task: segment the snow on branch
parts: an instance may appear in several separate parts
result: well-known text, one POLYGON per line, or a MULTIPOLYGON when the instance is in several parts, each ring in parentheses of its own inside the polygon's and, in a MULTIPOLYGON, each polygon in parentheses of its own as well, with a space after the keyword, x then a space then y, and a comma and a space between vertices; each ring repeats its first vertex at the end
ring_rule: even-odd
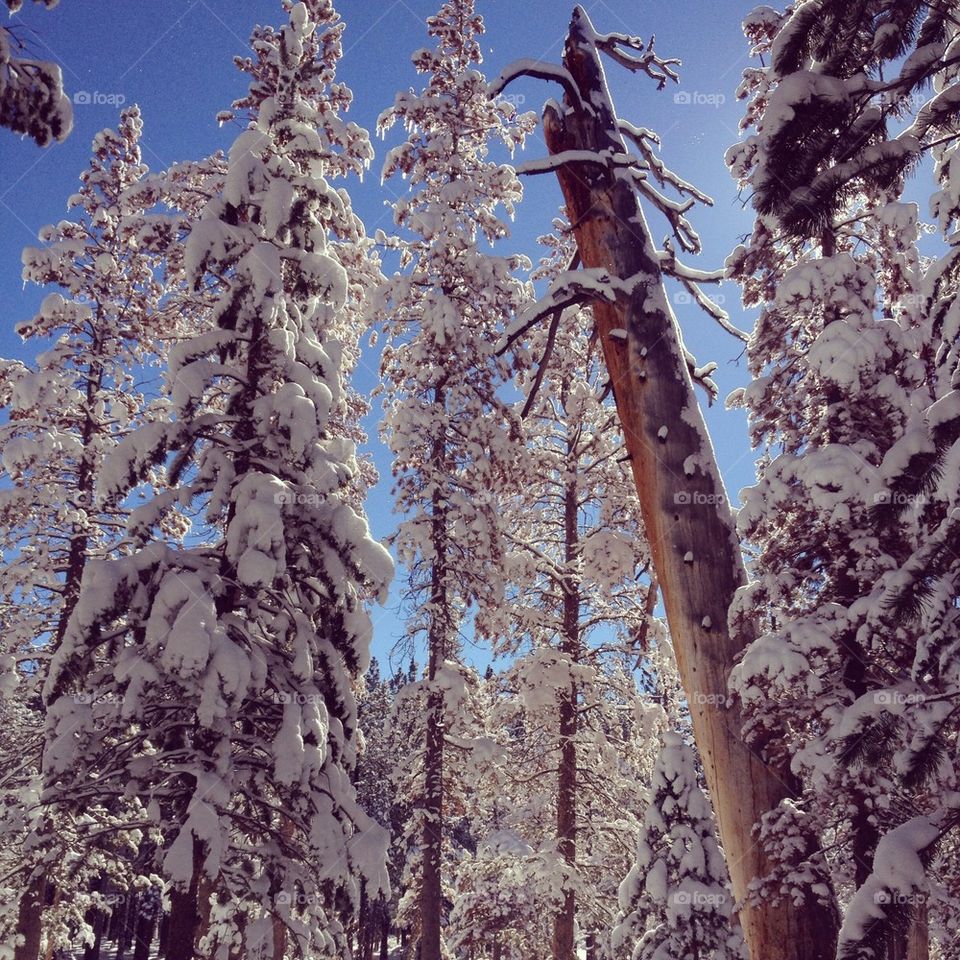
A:
POLYGON ((637 160, 629 154, 610 150, 595 152, 587 150, 565 150, 546 158, 524 162, 516 167, 517 174, 528 175, 538 175, 552 173, 566 164, 578 164, 589 163, 607 168, 618 167, 637 167, 637 160))
POLYGON ((521 314, 507 329, 497 346, 497 355, 502 355, 528 331, 554 313, 575 305, 588 303, 598 299, 613 303, 624 284, 611 277, 605 269, 592 268, 582 270, 571 270, 560 273, 551 285, 546 295, 521 314))
POLYGON ((618 118, 617 123, 619 131, 633 143, 639 151, 645 166, 661 185, 669 184, 679 191, 709 206, 713 206, 713 199, 693 185, 680 177, 668 168, 654 151, 653 146, 660 147, 660 138, 656 133, 646 128, 638 127, 628 121, 618 118))
POLYGON ((725 277, 725 270, 704 271, 691 268, 678 261, 672 244, 668 237, 664 242, 664 251, 657 251, 661 269, 664 274, 679 281, 686 289, 695 302, 721 326, 725 331, 743 342, 748 342, 750 335, 733 324, 728 313, 717 303, 708 297, 700 287, 700 283, 720 283, 725 277))
POLYGON ((564 89, 576 109, 585 113, 593 113, 592 109, 582 99, 579 91, 571 75, 564 67, 546 62, 527 58, 516 60, 506 67, 501 73, 488 87, 488 93, 491 98, 499 96, 510 83, 523 76, 527 76, 559 83, 564 89))
POLYGON ((657 81, 658 89, 663 89, 669 80, 679 83, 679 75, 672 67, 680 66, 682 61, 677 58, 661 58, 655 51, 655 36, 651 36, 649 41, 645 42, 640 38, 617 32, 604 34, 594 34, 592 39, 596 47, 620 65, 634 72, 643 72, 657 81))
POLYGON ((931 130, 944 129, 955 123, 960 111, 960 87, 952 83, 944 90, 926 102, 919 111, 912 125, 900 135, 899 140, 903 140, 912 137, 919 141, 923 140, 930 134, 931 130))
POLYGON ((674 201, 662 194, 646 180, 646 173, 629 170, 633 184, 640 194, 648 199, 669 221, 673 233, 683 249, 687 252, 696 254, 701 252, 701 242, 698 234, 685 215, 697 201, 692 196, 682 201, 674 201))
POLYGON ((895 828, 882 837, 876 847, 871 874, 856 892, 847 909, 840 935, 837 956, 840 960, 859 960, 878 955, 873 951, 886 941, 886 934, 891 927, 900 926, 905 905, 925 902, 930 893, 926 867, 937 845, 945 834, 956 827, 960 816, 957 809, 958 796, 954 793, 948 802, 950 808, 929 816, 917 816, 895 828))
POLYGON ((719 388, 711 376, 719 366, 716 362, 711 361, 702 366, 698 366, 696 358, 684 348, 684 354, 689 373, 693 382, 701 387, 707 393, 709 406, 719 397, 719 388))

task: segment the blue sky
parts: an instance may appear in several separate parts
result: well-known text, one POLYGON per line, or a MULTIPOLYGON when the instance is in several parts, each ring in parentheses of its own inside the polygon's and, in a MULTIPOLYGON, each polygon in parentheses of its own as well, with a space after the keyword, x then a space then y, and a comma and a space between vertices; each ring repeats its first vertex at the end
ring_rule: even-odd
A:
MULTIPOLYGON (((78 174, 87 164, 91 139, 103 127, 115 125, 121 103, 139 103, 144 117, 143 157, 153 171, 227 147, 238 131, 237 126, 218 127, 213 116, 245 91, 244 77, 233 67, 232 56, 245 53, 252 24, 281 22, 279 0, 63 0, 52 13, 30 6, 8 22, 34 55, 61 63, 68 93, 89 95, 74 106, 75 127, 67 142, 43 150, 0 130, 0 352, 7 356, 27 356, 14 331, 15 323, 32 315, 45 291, 22 286, 19 254, 42 226, 63 217, 78 174)), ((658 93, 654 82, 609 63, 607 70, 620 116, 661 133, 665 162, 715 198, 715 207, 696 211, 695 221, 705 245, 697 266, 716 268, 752 224, 722 161, 725 149, 737 139, 742 106, 734 97, 741 73, 748 61, 739 21, 755 4, 749 0, 598 0, 584 4, 598 29, 656 36, 659 53, 683 59, 680 83, 658 93), (675 101, 684 92, 690 103, 675 101)), ((339 0, 337 7, 347 24, 341 78, 355 90, 353 119, 370 129, 398 90, 419 84, 409 54, 428 43, 423 20, 437 9, 440 0, 339 0)), ((557 61, 573 3, 566 0, 477 0, 487 25, 484 68, 490 78, 520 56, 557 61)), ((688 344, 700 363, 716 359, 722 398, 747 378, 740 344, 723 333, 695 307, 678 304, 677 311, 688 344)), ((723 410, 722 402, 706 412, 723 475, 732 495, 753 480, 753 461, 743 414, 723 410)), ((513 247, 536 258, 535 236, 548 230, 561 198, 553 177, 527 178, 526 195, 514 228, 513 247)), ((376 140, 377 159, 364 183, 350 186, 355 206, 371 231, 392 226, 386 204, 403 185, 379 183, 379 171, 387 145, 376 140)), ((384 478, 368 504, 374 533, 384 537, 393 527, 388 463, 378 443, 372 448, 384 478)), ((544 84, 525 81, 510 88, 524 109, 538 110, 545 98, 557 93, 544 84)), ((401 630, 393 608, 378 612, 375 648, 383 655, 401 630)), ((753 319, 742 314, 736 287, 727 284, 718 291, 735 322, 748 329, 753 319)), ((358 370, 358 386, 368 391, 375 381, 375 357, 358 370)), ((544 154, 539 134, 529 144, 527 158, 544 154)), ((654 236, 660 242, 666 231, 664 223, 653 221, 654 236)))

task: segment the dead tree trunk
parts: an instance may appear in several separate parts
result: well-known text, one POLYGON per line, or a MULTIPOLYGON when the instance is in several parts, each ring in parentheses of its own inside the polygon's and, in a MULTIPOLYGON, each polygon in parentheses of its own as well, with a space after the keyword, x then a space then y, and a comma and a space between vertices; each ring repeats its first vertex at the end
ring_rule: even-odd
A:
MULTIPOLYGON (((605 269, 614 278, 629 282, 615 304, 597 302, 593 308, 631 461, 646 530, 713 803, 737 899, 745 900, 749 881, 768 872, 768 863, 751 835, 755 823, 796 789, 788 774, 766 765, 744 745, 739 710, 723 708, 728 676, 743 643, 727 630, 727 611, 736 589, 745 582, 744 566, 709 437, 694 394, 675 319, 666 299, 659 262, 633 185, 616 167, 569 157, 556 168, 584 267, 605 269), (613 331, 627 330, 626 343, 613 331)), ((546 142, 553 157, 569 151, 588 151, 591 157, 628 153, 612 106, 590 21, 580 6, 575 10, 562 61, 579 93, 581 105, 567 91, 564 110, 548 104, 543 119, 546 142)), ((739 919, 754 960, 833 960, 838 922, 834 910, 820 906, 812 896, 805 902, 741 907, 739 919)))

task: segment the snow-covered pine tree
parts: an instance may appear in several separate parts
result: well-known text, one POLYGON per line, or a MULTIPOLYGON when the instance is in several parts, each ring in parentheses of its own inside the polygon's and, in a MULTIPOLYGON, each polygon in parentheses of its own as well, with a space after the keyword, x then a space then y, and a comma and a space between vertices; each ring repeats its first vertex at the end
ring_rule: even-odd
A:
POLYGON ((743 24, 756 54, 764 53, 769 64, 746 71, 738 96, 751 99, 745 124, 758 126, 757 132, 737 147, 728 160, 741 171, 749 167, 755 209, 763 216, 772 215, 794 237, 818 237, 836 228, 851 204, 851 191, 898 189, 903 177, 954 125, 960 110, 960 98, 954 88, 943 88, 928 100, 919 94, 955 57, 951 32, 957 13, 953 0, 932 4, 919 0, 873 0, 853 6, 841 0, 803 0, 780 13, 769 7, 758 7, 743 24))
MULTIPOLYGON (((188 333, 172 312, 159 310, 164 287, 155 275, 157 259, 129 242, 145 220, 145 210, 127 194, 145 174, 138 146, 142 125, 138 107, 124 109, 118 130, 104 130, 95 137, 90 167, 81 176, 82 186, 69 203, 81 211, 76 221, 64 220, 41 231, 42 247, 27 247, 23 254, 25 281, 62 289, 46 297, 37 316, 17 328, 26 342, 50 343, 32 365, 7 359, 0 370, 8 419, 2 429, 3 469, 13 486, 3 492, 3 552, 10 560, 0 570, 0 596, 8 626, 3 638, 7 656, 29 664, 50 654, 52 646, 38 652, 36 645, 46 637, 58 642, 75 605, 85 564, 91 554, 102 556, 119 538, 126 510, 96 495, 97 480, 106 457, 145 414, 142 382, 162 359, 172 342, 188 333)), ((23 669, 14 669, 9 677, 27 676, 23 669)), ((155 402, 149 414, 158 416, 155 402)))
POLYGON ((663 746, 653 772, 650 796, 634 865, 619 888, 619 900, 623 918, 613 931, 612 940, 618 955, 636 960, 742 960, 746 955, 741 935, 732 923, 732 901, 725 862, 718 844, 710 804, 699 786, 694 753, 679 734, 670 730, 663 735, 663 746))
MULTIPOLYGON (((48 146, 53 140, 62 141, 69 135, 73 123, 72 104, 63 89, 61 68, 57 64, 21 55, 24 44, 9 27, 0 27, 0 126, 6 127, 16 133, 28 136, 39 146, 48 146)), ((23 8, 23 0, 4 0, 9 13, 14 14, 23 8)), ((60 0, 33 0, 49 9, 57 5, 60 0)))
MULTIPOLYGON (((926 375, 920 401, 898 442, 887 452, 879 469, 882 486, 879 508, 882 518, 910 530, 910 554, 878 582, 861 603, 873 633, 910 630, 917 642, 906 648, 902 672, 874 677, 870 690, 845 710, 833 735, 858 762, 884 765, 894 770, 910 798, 910 807, 879 836, 869 875, 847 908, 838 957, 856 960, 878 955, 911 959, 954 955, 957 940, 957 893, 960 883, 956 849, 960 813, 954 745, 958 734, 955 700, 957 685, 957 609, 960 598, 960 568, 955 553, 960 417, 957 390, 957 340, 958 254, 955 231, 960 215, 955 182, 960 135, 955 121, 944 128, 932 150, 936 188, 929 205, 943 244, 939 256, 921 261, 922 273, 905 305, 918 332, 916 353, 926 375)), ((955 62, 934 77, 934 96, 957 95, 958 70, 955 62)), ((956 59, 958 28, 955 20, 946 27, 949 59, 956 59)))
MULTIPOLYGON (((889 724, 922 675, 913 665, 923 633, 915 619, 892 615, 884 597, 901 578, 918 533, 905 486, 892 481, 918 450, 916 425, 930 399, 929 327, 917 292, 924 281, 916 206, 902 202, 905 175, 927 150, 956 139, 957 87, 944 84, 918 109, 918 91, 955 56, 948 26, 954 4, 870 3, 856 6, 807 0, 782 14, 760 7, 744 24, 755 53, 769 57, 770 65, 747 71, 740 93, 751 100, 743 127, 757 130, 728 153, 728 162, 743 187, 751 187, 758 216, 751 240, 729 259, 730 273, 743 283, 745 303, 762 307, 748 353, 755 382, 733 399, 750 410, 754 442, 765 447, 758 486, 746 493, 740 531, 757 548, 753 582, 741 591, 730 614, 735 624, 748 632, 759 615, 764 627, 733 676, 748 717, 748 735, 754 746, 785 761, 804 786, 800 803, 787 803, 765 821, 763 841, 779 853, 780 867, 756 891, 762 896, 804 890, 871 896, 866 884, 884 832, 932 809, 930 791, 902 765, 880 760, 899 740, 889 724), (832 840, 826 860, 819 854, 812 824, 832 840)), ((891 957, 903 957, 908 947, 908 923, 885 931, 891 957)))
POLYGON ((128 526, 132 549, 126 557, 91 565, 46 686, 51 744, 43 761, 53 811, 81 809, 93 793, 138 796, 160 841, 155 869, 171 887, 167 960, 189 960, 199 955, 341 956, 363 884, 372 896, 384 882, 385 833, 361 812, 352 783, 356 743, 355 680, 368 664, 371 626, 364 599, 383 594, 393 570, 389 555, 372 538, 357 506, 360 472, 344 390, 357 296, 346 265, 367 252, 361 224, 334 178, 362 171, 373 153, 365 133, 341 117, 352 96, 335 78, 343 26, 330 0, 282 1, 286 23, 253 32, 254 59, 239 63, 252 77, 249 96, 235 106, 250 111, 250 123, 231 146, 223 192, 209 199, 189 233, 183 270, 199 289, 209 284, 218 293, 209 330, 173 351, 168 372, 171 418, 134 434, 112 460, 101 490, 120 496, 157 464, 165 464, 171 488, 135 511, 128 526), (205 529, 184 548, 171 544, 159 525, 166 510, 177 504, 203 509, 205 529), (78 687, 107 699, 94 711, 68 693, 78 687))
POLYGON ((538 856, 536 851, 514 831, 507 829, 490 829, 479 839, 472 855, 463 857, 456 867, 453 885, 453 905, 451 911, 449 945, 453 955, 487 955, 493 960, 545 960, 550 954, 552 918, 560 904, 548 897, 555 889, 556 860, 548 856, 538 856))
MULTIPOLYGON (((449 0, 427 24, 436 49, 418 51, 413 58, 416 69, 427 77, 424 91, 400 93, 378 123, 383 133, 399 122, 410 131, 407 140, 389 153, 383 173, 385 179, 401 173, 409 182, 410 194, 394 204, 395 220, 410 235, 399 243, 403 273, 385 285, 383 300, 389 342, 384 349, 382 371, 387 394, 384 436, 394 456, 397 508, 405 516, 396 536, 397 552, 410 573, 411 635, 427 637, 427 684, 434 684, 459 653, 459 632, 470 603, 498 605, 503 594, 498 564, 500 550, 495 493, 515 455, 515 420, 496 392, 509 376, 508 363, 495 355, 499 324, 516 313, 526 291, 513 272, 526 264, 520 258, 495 256, 490 246, 508 233, 502 214, 511 214, 522 192, 513 168, 490 159, 489 150, 498 141, 510 148, 521 144, 532 123, 503 100, 489 98, 480 66, 483 25, 472 0, 449 0)), ((424 833, 420 847, 420 955, 423 960, 441 960, 444 771, 444 691, 438 686, 427 693, 423 793, 416 805, 424 833)))
MULTIPOLYGON (((507 595, 497 626, 497 651, 513 660, 502 681, 512 693, 498 704, 498 724, 508 732, 504 794, 515 798, 515 810, 527 812, 503 822, 539 852, 553 851, 552 889, 540 886, 541 909, 552 917, 553 960, 571 960, 577 954, 576 931, 607 930, 613 923, 611 876, 624 873, 638 826, 631 813, 640 806, 639 787, 654 759, 644 753, 664 712, 644 706, 632 672, 640 660, 663 655, 663 628, 653 617, 657 589, 644 574, 650 562, 633 482, 623 456, 622 436, 590 310, 575 306, 557 313, 548 328, 534 329, 526 346, 541 364, 518 375, 516 388, 523 397, 525 453, 522 476, 502 505, 507 595), (537 794, 543 811, 527 822, 537 794), (525 732, 518 740, 508 735, 517 726, 525 732)), ((558 222, 559 234, 543 238, 551 251, 533 278, 566 283, 574 246, 568 227, 558 222)))
MULTIPOLYGON (((0 569, 0 620, 5 624, 1 644, 4 690, 20 733, 9 738, 3 767, 20 771, 6 786, 3 858, 23 892, 19 920, 4 918, 4 929, 16 926, 25 939, 16 956, 36 958, 39 947, 42 890, 72 876, 67 885, 84 887, 84 871, 92 868, 65 846, 67 824, 47 822, 35 804, 43 742, 40 692, 47 675, 47 663, 58 648, 78 598, 82 578, 89 561, 112 555, 120 539, 128 509, 119 501, 98 496, 97 488, 107 457, 133 429, 162 415, 163 403, 144 397, 152 370, 165 357, 172 343, 194 331, 186 319, 160 308, 166 287, 157 274, 158 258, 133 241, 148 217, 143 205, 129 194, 145 175, 139 144, 143 121, 136 106, 123 110, 117 130, 105 129, 93 139, 91 162, 69 204, 79 214, 40 231, 43 246, 24 249, 24 281, 60 289, 45 296, 38 315, 17 327, 25 342, 42 347, 34 362, 0 361, 0 398, 7 416, 0 430, 5 488, 0 494, 0 543, 5 561, 0 569)), ((166 532, 175 537, 184 529, 170 516, 166 532)), ((105 810, 98 801, 85 812, 91 819, 105 810)), ((17 903, 13 893, 4 902, 17 903)))

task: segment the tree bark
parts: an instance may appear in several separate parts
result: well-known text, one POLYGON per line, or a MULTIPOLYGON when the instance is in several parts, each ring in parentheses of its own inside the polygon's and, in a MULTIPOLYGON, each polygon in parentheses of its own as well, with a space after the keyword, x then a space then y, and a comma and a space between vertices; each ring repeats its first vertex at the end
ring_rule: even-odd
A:
MULTIPOLYGON (((751 835, 756 822, 797 789, 788 772, 773 770, 750 751, 743 742, 741 712, 724 707, 729 673, 747 638, 733 636, 727 627, 727 612, 737 588, 745 582, 745 570, 728 503, 684 357, 679 331, 666 297, 660 267, 634 187, 622 172, 594 163, 564 163, 557 172, 584 267, 606 269, 612 278, 631 281, 615 304, 596 302, 593 307, 598 335, 605 354, 675 650, 737 900, 741 903, 738 917, 754 960, 833 960, 837 934, 837 911, 819 905, 812 895, 803 903, 745 904, 749 881, 768 872, 769 864, 751 835), (626 329, 626 345, 611 333, 626 329)), ((546 143, 553 156, 568 150, 628 152, 617 125, 589 19, 581 7, 576 7, 565 49, 563 62, 591 113, 575 108, 568 93, 564 112, 548 104, 543 118, 546 143)))
POLYGON ((273 935, 272 960, 283 960, 286 954, 287 946, 287 937, 288 929, 285 923, 280 918, 275 916, 272 921, 273 935))
POLYGON ((929 960, 929 941, 928 910, 926 902, 917 902, 906 907, 909 913, 909 920, 904 930, 894 932, 883 953, 883 960, 929 960))
POLYGON ((390 902, 381 896, 379 903, 380 908, 378 914, 376 923, 371 932, 371 960, 376 957, 386 960, 389 954, 390 916, 390 902))

